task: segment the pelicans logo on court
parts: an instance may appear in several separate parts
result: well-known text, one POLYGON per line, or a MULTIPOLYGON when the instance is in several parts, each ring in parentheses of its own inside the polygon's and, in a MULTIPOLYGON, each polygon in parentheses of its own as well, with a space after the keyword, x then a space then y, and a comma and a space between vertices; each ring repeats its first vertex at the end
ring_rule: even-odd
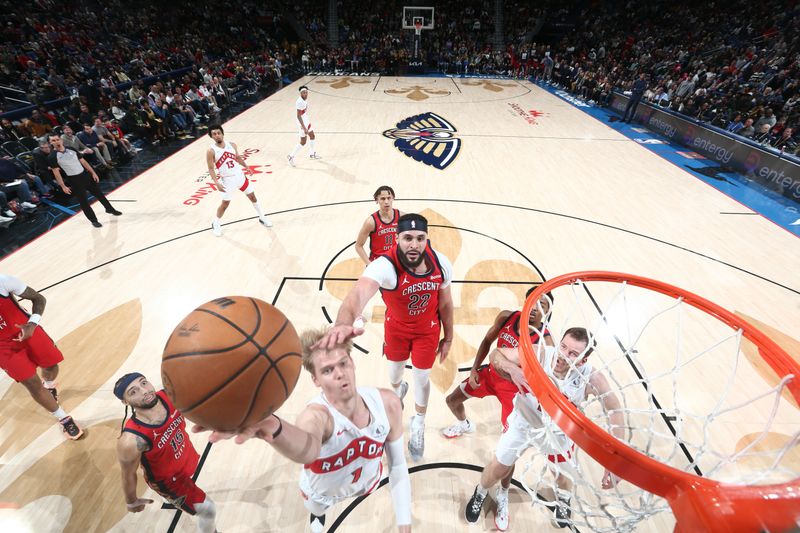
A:
POLYGON ((461 140, 455 136, 457 130, 453 125, 439 115, 429 112, 407 118, 397 123, 396 127, 383 132, 384 136, 394 140, 394 146, 405 155, 415 160, 438 169, 443 170, 455 160, 460 151, 461 145, 461 140))

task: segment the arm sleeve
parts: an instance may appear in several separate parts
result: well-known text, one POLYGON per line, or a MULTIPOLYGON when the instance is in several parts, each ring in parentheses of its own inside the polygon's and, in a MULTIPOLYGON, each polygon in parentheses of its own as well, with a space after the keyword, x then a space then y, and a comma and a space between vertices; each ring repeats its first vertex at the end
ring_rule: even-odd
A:
POLYGON ((407 525, 411 525, 411 493, 410 478, 404 454, 403 438, 401 437, 391 442, 387 442, 385 448, 387 456, 389 469, 389 482, 398 526, 407 525))
POLYGON ((439 289, 447 288, 450 284, 452 280, 453 276, 453 268, 451 263, 447 257, 437 251, 435 251, 440 264, 443 271, 443 281, 439 289))
POLYGON ((377 282, 381 288, 388 289, 394 289, 397 284, 397 275, 393 266, 387 258, 381 256, 369 264, 365 269, 363 275, 364 276, 377 282))

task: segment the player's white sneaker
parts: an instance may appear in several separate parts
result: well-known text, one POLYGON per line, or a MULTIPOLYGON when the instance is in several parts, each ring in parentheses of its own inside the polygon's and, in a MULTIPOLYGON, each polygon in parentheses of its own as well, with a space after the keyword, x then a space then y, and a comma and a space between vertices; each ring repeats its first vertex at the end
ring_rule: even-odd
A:
POLYGON ((416 415, 411 417, 410 426, 410 436, 408 446, 408 450, 411 457, 415 462, 421 461, 424 451, 424 419, 421 417, 416 415))
POLYGON ((274 225, 273 224, 266 216, 261 218, 260 217, 259 221, 262 225, 268 228, 272 227, 274 225))
POLYGON ((220 223, 217 219, 213 219, 215 220, 212 220, 212 231, 214 235, 218 237, 222 236, 222 231, 220 223))
POLYGON ((295 167, 296 165, 294 159, 294 157, 290 155, 287 155, 287 159, 290 166, 295 167))
POLYGON ((311 154, 310 153, 309 158, 314 160, 318 160, 323 159, 315 152, 311 154))
POLYGON ((459 437, 465 433, 472 433, 475 431, 475 427, 467 418, 466 420, 458 422, 442 430, 442 435, 446 438, 451 439, 459 437))
POLYGON ((495 526, 500 531, 507 531, 509 524, 508 499, 508 492, 500 487, 498 487, 495 497, 497 508, 495 518, 495 526))

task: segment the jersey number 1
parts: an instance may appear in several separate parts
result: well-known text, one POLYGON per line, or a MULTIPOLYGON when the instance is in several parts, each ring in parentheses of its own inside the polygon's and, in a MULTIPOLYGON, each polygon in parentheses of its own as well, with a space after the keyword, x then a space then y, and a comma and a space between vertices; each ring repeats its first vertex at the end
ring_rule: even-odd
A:
POLYGON ((352 472, 353 480, 352 478, 352 483, 357 483, 360 478, 362 471, 362 467, 358 468, 352 472))

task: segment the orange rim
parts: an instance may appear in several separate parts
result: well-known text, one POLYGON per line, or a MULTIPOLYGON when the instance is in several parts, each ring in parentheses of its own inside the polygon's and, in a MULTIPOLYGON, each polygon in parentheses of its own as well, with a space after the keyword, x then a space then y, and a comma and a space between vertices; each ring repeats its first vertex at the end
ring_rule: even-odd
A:
MULTIPOLYGON (((527 328, 520 328, 523 370, 534 393, 541 405, 562 430, 582 449, 614 474, 645 490, 668 500, 678 523, 675 531, 690 531, 694 528, 712 529, 716 531, 742 531, 763 528, 779 531, 798 525, 800 518, 800 478, 781 484, 750 486, 726 484, 682 471, 651 458, 620 441, 592 422, 558 390, 539 363, 527 328)), ((741 329, 743 336, 759 347, 759 354, 780 377, 789 375, 800 376, 800 365, 771 339, 745 321, 709 300, 674 286, 644 277, 616 272, 584 271, 562 275, 544 282, 527 298, 521 314, 527 318, 542 295, 558 287, 580 282, 600 282, 625 283, 657 292, 676 298, 680 297, 688 304, 713 316, 735 330, 741 329)), ((794 398, 800 403, 800 379, 793 379, 786 384, 794 398)))

